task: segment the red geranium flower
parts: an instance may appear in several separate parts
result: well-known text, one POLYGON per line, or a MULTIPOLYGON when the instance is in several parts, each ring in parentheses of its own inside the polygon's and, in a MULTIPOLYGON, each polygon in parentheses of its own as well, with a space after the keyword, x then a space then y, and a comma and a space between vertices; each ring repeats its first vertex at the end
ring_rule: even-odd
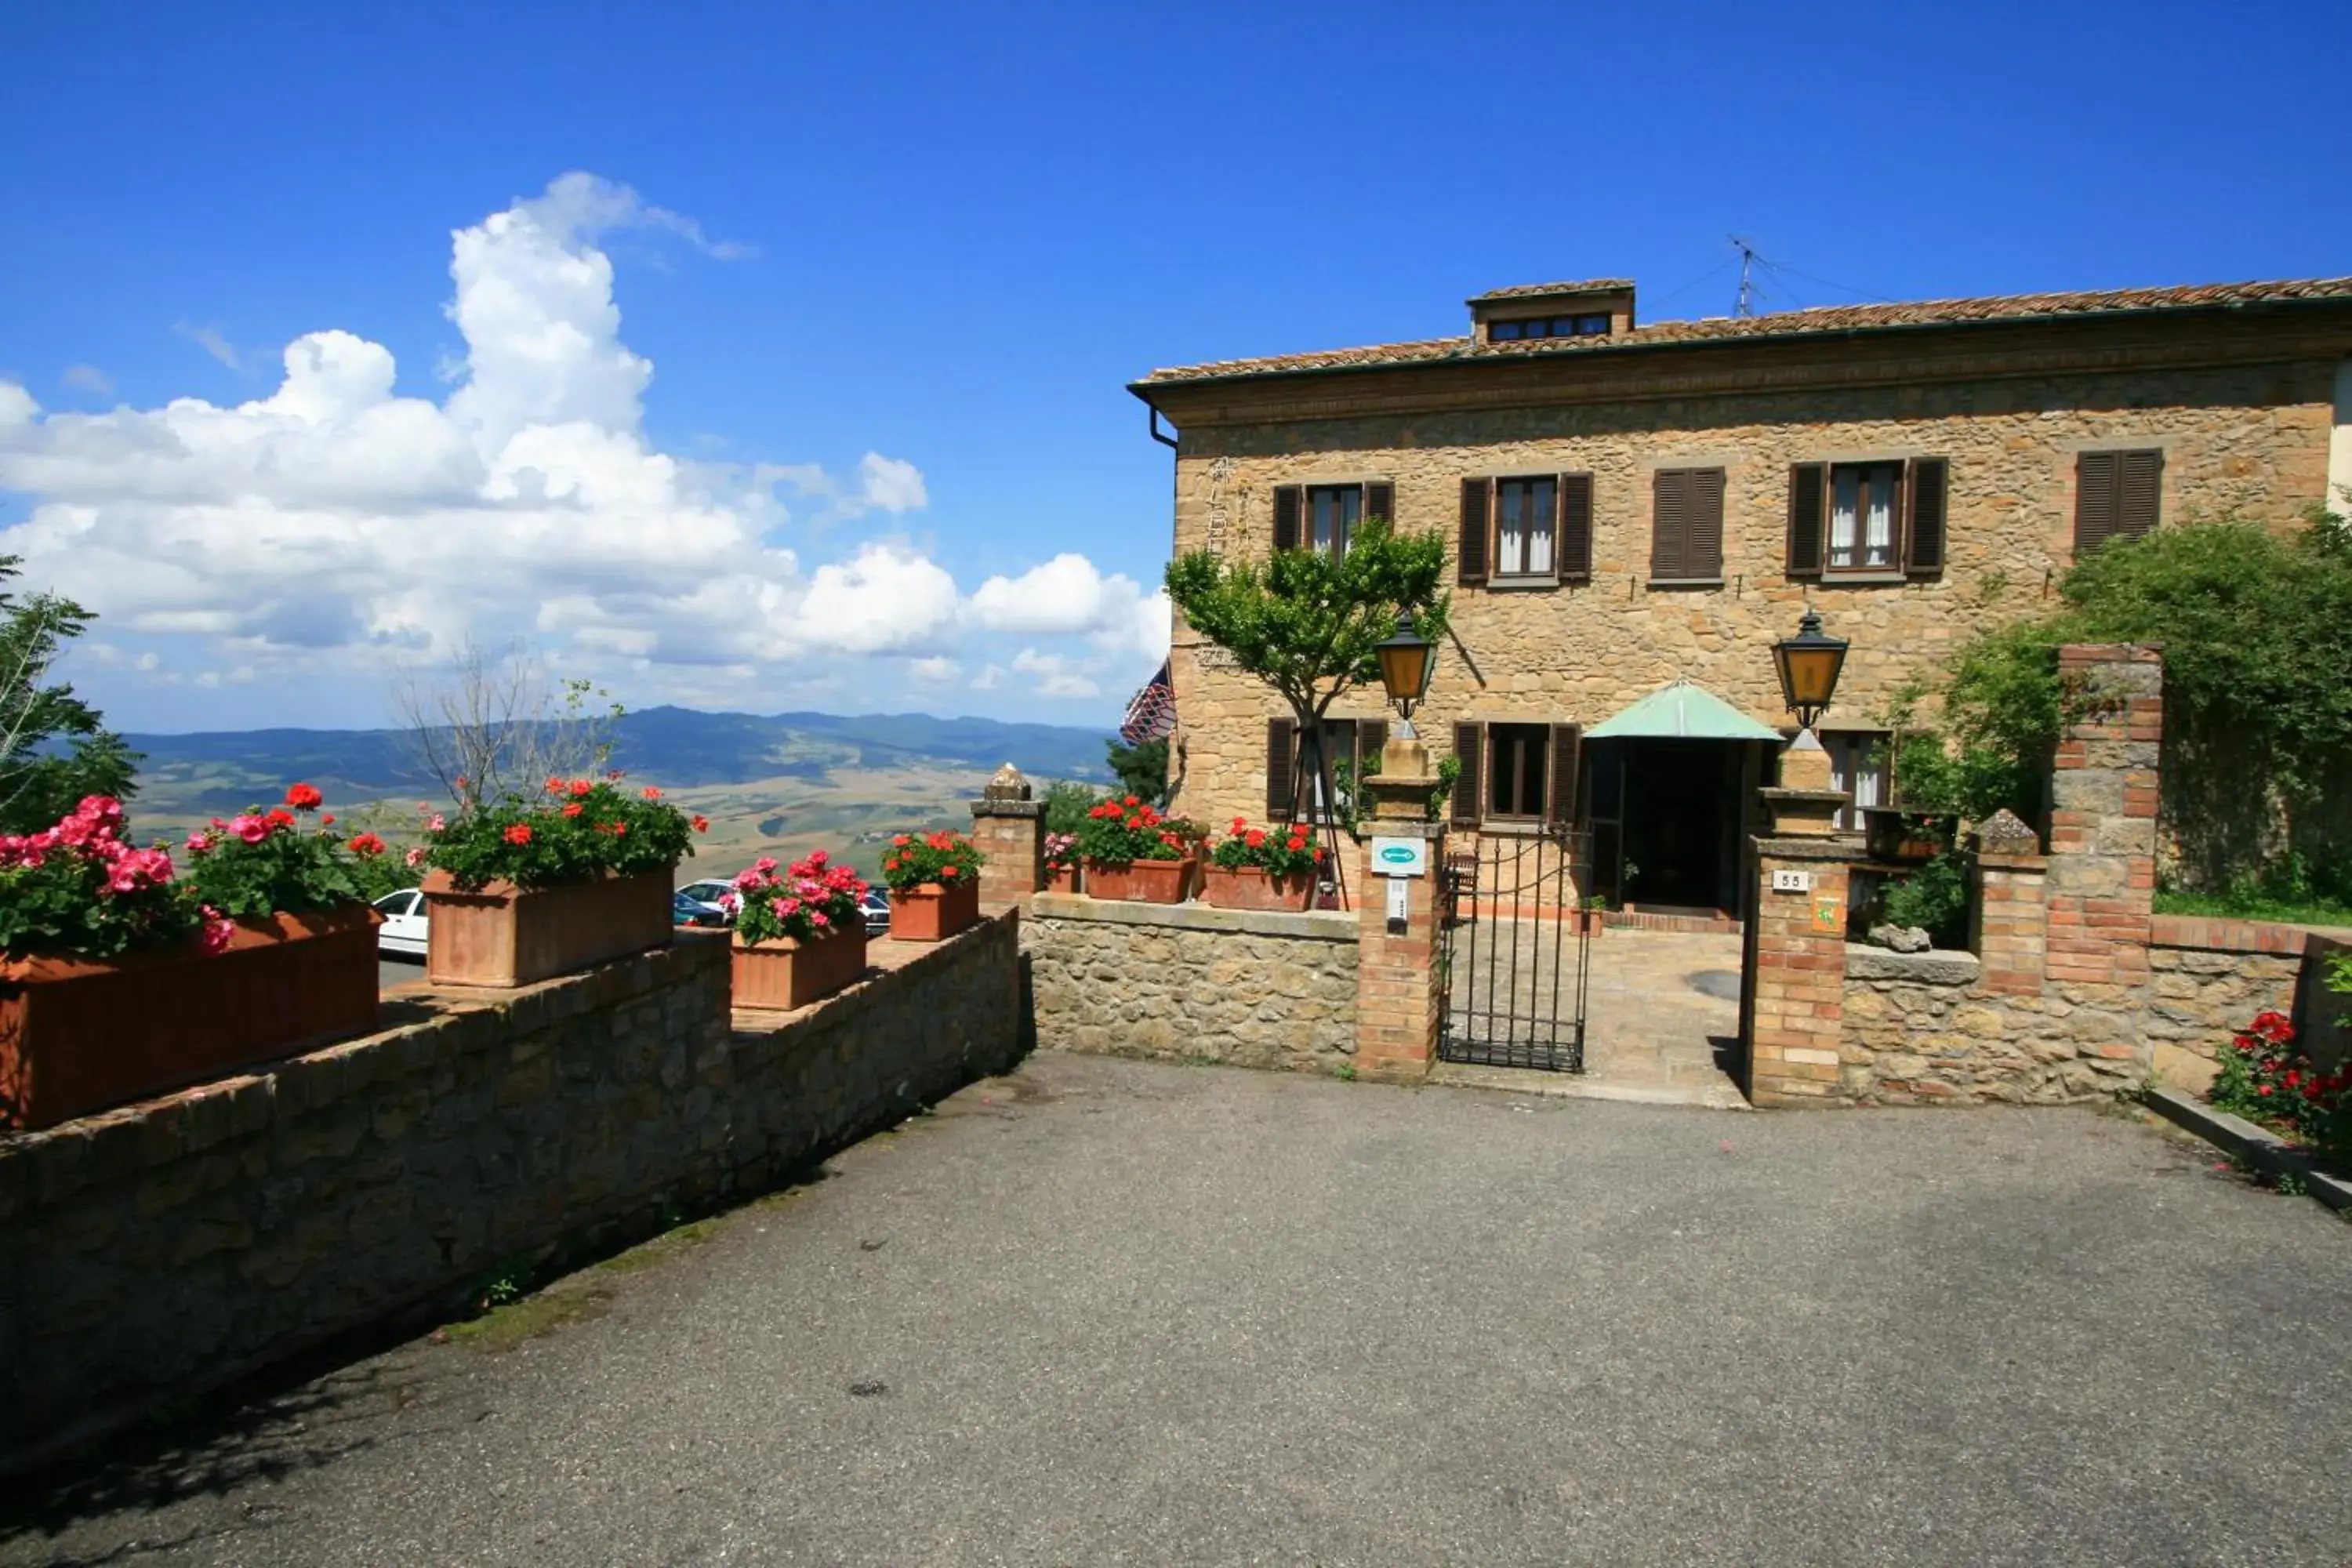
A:
POLYGON ((575 779, 569 784, 569 793, 575 798, 582 798, 590 794, 594 786, 590 781, 583 779, 575 779))
POLYGON ((709 820, 705 816, 697 815, 691 818, 691 826, 693 830, 698 833, 706 833, 709 828, 709 820))
POLYGON ((314 786, 307 783, 297 783, 288 788, 285 798, 286 805, 303 810, 312 809, 319 805, 323 798, 321 793, 314 786))
POLYGON ((350 840, 350 847, 354 853, 365 858, 373 858, 384 852, 387 847, 385 841, 373 832, 362 832, 350 840))
POLYGON ((642 790, 642 797, 647 801, 659 801, 662 797, 662 793, 658 787, 648 785, 642 790))
POLYGON ((514 845, 520 846, 529 844, 532 837, 532 830, 528 824, 517 823, 511 825, 505 829, 503 836, 506 841, 514 845))
POLYGON ((581 815, 584 809, 583 805, 576 801, 563 805, 561 815, 567 818, 574 818, 581 815))

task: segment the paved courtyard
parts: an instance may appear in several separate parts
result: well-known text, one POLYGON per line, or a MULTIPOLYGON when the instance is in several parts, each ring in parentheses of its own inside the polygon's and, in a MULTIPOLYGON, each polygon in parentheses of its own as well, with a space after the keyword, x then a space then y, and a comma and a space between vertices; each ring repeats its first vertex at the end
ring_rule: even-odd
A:
POLYGON ((1752 1115, 1045 1056, 834 1161, 825 1178, 596 1269, 445 1342, 425 1338, 290 1388, 263 1405, 7 1506, 0 1562, 285 1564, 1646 1563, 2342 1563, 2352 1531, 2341 1460, 2352 1396, 2352 1231, 2311 1203, 2248 1189, 2194 1146, 2108 1113, 2005 1110, 1752 1115))

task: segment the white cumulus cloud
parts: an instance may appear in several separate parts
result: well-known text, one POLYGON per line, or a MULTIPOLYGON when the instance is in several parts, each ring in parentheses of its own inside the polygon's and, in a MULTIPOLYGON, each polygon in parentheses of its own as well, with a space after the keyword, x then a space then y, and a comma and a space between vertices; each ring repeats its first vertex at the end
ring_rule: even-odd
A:
MULTIPOLYGON (((655 448, 642 428, 653 366, 622 342, 612 262, 597 237, 627 226, 677 235, 713 257, 747 254, 606 180, 572 174, 453 235, 447 317, 465 342, 443 399, 402 394, 394 357, 383 344, 330 327, 285 346, 280 381, 268 395, 230 406, 183 397, 155 408, 46 412, 24 387, 0 381, 0 488, 31 499, 30 516, 0 532, 0 552, 24 555, 28 577, 98 609, 110 634, 194 640, 165 659, 208 686, 293 668, 377 674, 394 662, 432 662, 470 637, 492 646, 522 637, 571 668, 648 671, 658 691, 700 693, 793 660, 794 681, 824 679, 824 659, 893 658, 893 672, 932 682, 958 679, 957 640, 973 634, 1082 639, 1083 652, 1023 651, 1012 663, 1047 696, 1089 696, 1165 653, 1166 599, 1071 553, 962 597, 949 570, 901 540, 856 542, 842 559, 809 563, 774 538, 786 515, 776 490, 826 499, 842 517, 924 510, 928 486, 915 463, 867 451, 851 489, 809 463, 699 463, 655 448)), ((215 328, 179 329, 234 369, 241 359, 215 328)), ((971 687, 988 690, 1003 671, 986 662, 971 687)))
POLYGON ((100 396, 111 395, 114 390, 113 382, 99 367, 86 363, 78 363, 68 366, 60 374, 61 383, 70 388, 100 396))

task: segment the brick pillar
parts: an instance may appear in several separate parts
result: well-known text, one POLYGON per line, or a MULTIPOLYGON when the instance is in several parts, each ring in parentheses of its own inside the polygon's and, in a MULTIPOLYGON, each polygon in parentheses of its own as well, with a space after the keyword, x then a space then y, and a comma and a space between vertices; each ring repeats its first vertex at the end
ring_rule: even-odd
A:
POLYGON ((2045 890, 2048 926, 2046 975, 2053 984, 2139 990, 2147 984, 2162 714, 2162 668, 2157 649, 2133 645, 2069 645, 2060 649, 2060 675, 2070 713, 2052 772, 2051 841, 2045 890))
POLYGON ((999 770, 983 791, 983 798, 970 803, 973 820, 972 838, 985 858, 981 875, 981 898, 985 904, 1022 902, 1045 884, 1043 854, 1045 803, 1032 800, 1032 786, 1009 762, 999 770))
POLYGON ((1781 754, 1781 786, 1759 792, 1774 816, 1772 834, 1753 839, 1756 886, 1743 980, 1743 1033, 1748 1047, 1748 1096, 1759 1107, 1837 1104, 1843 1100, 1843 1050, 1845 939, 1852 846, 1834 838, 1834 816, 1852 797, 1831 788, 1830 763, 1816 739, 1806 733, 1781 754))
POLYGON ((2045 877, 2048 862, 2032 828, 2004 808, 1979 826, 1973 865, 1970 945, 1980 960, 1980 989, 2002 994, 2038 995, 2042 993, 2046 958, 2045 877))
POLYGON ((1439 939, 1437 889, 1444 858, 1444 826, 1426 819, 1437 783, 1419 740, 1391 738, 1383 751, 1382 772, 1363 781, 1375 810, 1367 841, 1358 847, 1353 892, 1360 925, 1355 1068, 1362 1079, 1416 1083, 1425 1078, 1435 1057, 1443 1002, 1435 962, 1439 939), (1374 847, 1381 838, 1418 840, 1425 848, 1424 868, 1411 876, 1382 876, 1375 864, 1374 847), (1402 930, 1391 925, 1393 889, 1402 889, 1402 930))

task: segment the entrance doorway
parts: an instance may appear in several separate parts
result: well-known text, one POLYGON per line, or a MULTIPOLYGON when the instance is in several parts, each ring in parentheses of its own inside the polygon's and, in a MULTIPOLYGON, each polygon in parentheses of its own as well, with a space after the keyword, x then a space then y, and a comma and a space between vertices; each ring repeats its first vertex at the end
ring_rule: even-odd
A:
POLYGON ((1717 915, 1739 911, 1740 855, 1748 800, 1760 782, 1763 747, 1745 741, 1640 738, 1592 741, 1586 748, 1589 772, 1584 797, 1591 813, 1595 886, 1616 908, 1659 913, 1717 915))

